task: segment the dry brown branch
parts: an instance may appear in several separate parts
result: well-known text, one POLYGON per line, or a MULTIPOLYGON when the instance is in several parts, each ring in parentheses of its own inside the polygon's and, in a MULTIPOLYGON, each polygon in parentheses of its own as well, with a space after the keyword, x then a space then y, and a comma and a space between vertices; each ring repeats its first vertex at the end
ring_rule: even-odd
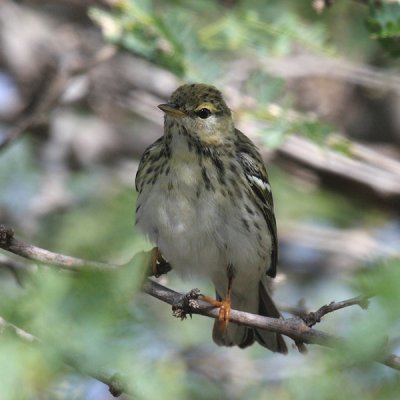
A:
MULTIPOLYGON (((231 310, 230 321, 233 322, 255 328, 267 330, 285 335, 299 342, 316 344, 328 346, 332 346, 332 343, 339 342, 339 338, 308 327, 301 318, 293 318, 281 319, 266 317, 236 310, 231 310)), ((159 284, 149 279, 145 284, 143 290, 147 293, 156 298, 173 306, 180 303, 185 295, 172 290, 159 284)), ((214 318, 219 318, 219 311, 206 302, 198 299, 196 307, 190 309, 190 314, 198 314, 214 318)))
POLYGON ((369 305, 369 299, 372 295, 368 296, 364 295, 362 296, 357 296, 347 300, 336 302, 332 302, 319 308, 317 311, 313 312, 306 308, 301 300, 297 306, 289 306, 280 304, 278 308, 282 311, 286 312, 299 317, 303 319, 308 326, 312 326, 321 321, 321 318, 325 315, 331 312, 344 308, 352 306, 357 305, 363 309, 367 309, 369 305))
MULTIPOLYGON (((232 309, 230 317, 231 322, 240 324, 259 329, 263 329, 282 334, 289 337, 299 344, 304 343, 317 344, 333 348, 345 345, 345 339, 311 328, 306 323, 303 319, 298 317, 282 319, 271 318, 232 309)), ((0 248, 29 259, 68 269, 78 269, 84 267, 103 268, 117 268, 117 265, 87 261, 51 252, 32 245, 23 243, 15 238, 13 230, 5 227, 0 227, 0 248)), ((174 291, 159 284, 149 279, 145 283, 143 288, 145 292, 158 299, 169 304, 174 305, 181 303, 185 295, 174 291)), ((323 306, 315 314, 320 318, 327 313, 350 305, 363 304, 360 298, 358 298, 323 306)), ((213 318, 217 318, 219 314, 217 309, 211 308, 209 304, 198 299, 196 308, 189 309, 190 313, 203 315, 213 318)), ((392 354, 376 361, 400 371, 400 357, 392 354)), ((131 260, 137 261, 138 257, 142 257, 142 253, 138 254, 131 260)))
MULTIPOLYGON (((231 310, 230 321, 247 326, 279 333, 289 337, 298 343, 316 344, 332 348, 336 348, 345 346, 345 339, 311 328, 306 324, 302 318, 293 318, 279 319, 266 317, 236 310, 231 310)), ((169 304, 174 305, 180 302, 185 295, 174 291, 161 285, 156 282, 149 280, 144 287, 144 291, 154 297, 169 304)), ((198 307, 190 310, 191 314, 198 314, 214 318, 218 318, 219 314, 218 310, 210 307, 208 303, 198 300, 198 307)), ((325 306, 318 310, 321 316, 325 313, 332 312, 338 309, 353 305, 362 303, 360 297, 357 302, 353 299, 337 303, 333 303, 331 307, 325 306)), ((376 361, 397 370, 400 370, 400 357, 390 353, 389 355, 376 361)))
POLYGON ((75 270, 84 268, 103 269, 108 269, 118 267, 115 265, 104 263, 83 260, 75 257, 67 256, 52 252, 30 244, 25 243, 15 238, 13 230, 0 225, 0 247, 10 252, 30 260, 42 263, 54 265, 67 270, 75 270))

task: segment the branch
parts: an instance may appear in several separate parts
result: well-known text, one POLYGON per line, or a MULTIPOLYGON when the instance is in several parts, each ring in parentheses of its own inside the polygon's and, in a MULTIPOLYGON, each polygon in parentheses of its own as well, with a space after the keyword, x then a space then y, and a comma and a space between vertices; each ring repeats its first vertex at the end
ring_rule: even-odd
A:
POLYGON ((334 302, 334 301, 321 307, 316 311, 308 311, 304 305, 294 306, 281 306, 278 308, 282 311, 286 311, 301 318, 307 325, 307 326, 311 327, 320 322, 323 316, 330 313, 344 308, 353 306, 358 305, 364 310, 368 309, 369 303, 369 299, 373 295, 362 295, 364 296, 359 296, 346 300, 334 302))
MULTIPOLYGON (((266 317, 232 309, 230 316, 230 321, 238 324, 281 334, 289 337, 298 343, 316 344, 332 348, 344 347, 346 343, 345 339, 311 328, 300 318, 281 318, 281 319, 266 317)), ((149 279, 145 284, 143 290, 150 295, 170 305, 174 305, 180 302, 185 295, 172 290, 157 283, 149 279)), ((198 299, 198 306, 190 310, 191 314, 197 314, 207 316, 215 319, 219 317, 219 311, 208 303, 198 299)), ((321 307, 316 313, 325 307, 325 314, 346 307, 354 305, 365 305, 365 299, 359 297, 321 307)), ((382 359, 377 359, 376 361, 387 366, 400 371, 400 357, 393 354, 390 354, 382 359)))
POLYGON ((11 228, 7 228, 0 224, 0 248, 30 260, 46 264, 50 264, 68 270, 79 270, 83 268, 96 269, 102 269, 100 270, 116 268, 118 266, 112 264, 90 261, 85 260, 52 252, 30 244, 28 244, 14 238, 14 232, 11 228))
POLYGON ((319 308, 316 312, 309 312, 302 316, 300 315, 304 322, 310 327, 314 326, 317 323, 321 321, 322 317, 329 313, 333 312, 340 309, 356 305, 360 306, 363 309, 367 309, 369 305, 369 299, 372 295, 366 295, 362 296, 358 296, 347 300, 336 302, 332 302, 319 308))
MULTIPOLYGON (((282 334, 291 338, 297 343, 303 343, 316 344, 333 348, 345 346, 345 339, 311 328, 303 319, 296 317, 283 319, 271 318, 231 309, 230 321, 239 324, 282 334)), ((111 264, 98 263, 53 253, 35 246, 24 243, 14 238, 14 232, 10 228, 0 227, 0 248, 29 259, 65 268, 78 270, 82 267, 107 268, 118 268, 118 266, 111 264)), ((143 290, 150 295, 166 303, 173 305, 180 303, 184 295, 163 286, 149 279, 144 285, 143 290)), ((332 303, 322 307, 314 313, 319 318, 328 313, 352 305, 365 305, 361 298, 357 298, 336 303, 332 303)), ((218 310, 205 301, 197 300, 198 306, 189 311, 194 314, 198 314, 218 319, 219 314, 218 310)), ((382 359, 375 360, 394 369, 400 370, 400 357, 392 354, 382 359)), ((139 253, 130 262, 143 254, 139 253)))
MULTIPOLYGON (((328 343, 338 341, 339 338, 308 327, 301 319, 296 317, 284 319, 266 317, 232 309, 230 315, 230 322, 234 322, 238 324, 282 334, 287 336, 299 342, 318 344, 333 347, 328 343)), ((156 282, 149 280, 144 285, 143 290, 150 295, 170 305, 174 305, 179 303, 184 295, 180 293, 163 286, 156 282)), ((197 299, 197 307, 190 310, 191 314, 198 314, 210 317, 215 319, 219 317, 219 310, 211 305, 207 302, 197 299)))

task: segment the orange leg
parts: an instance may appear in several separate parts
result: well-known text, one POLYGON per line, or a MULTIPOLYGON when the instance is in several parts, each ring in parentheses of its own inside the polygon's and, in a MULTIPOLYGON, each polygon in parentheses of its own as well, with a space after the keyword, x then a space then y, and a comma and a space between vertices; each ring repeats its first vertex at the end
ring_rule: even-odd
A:
POLYGON ((221 332, 225 332, 229 323, 230 314, 231 308, 231 296, 233 276, 228 276, 228 290, 225 299, 221 301, 219 301, 207 296, 201 295, 201 299, 209 303, 214 306, 219 308, 219 315, 218 319, 219 323, 219 328, 221 332))

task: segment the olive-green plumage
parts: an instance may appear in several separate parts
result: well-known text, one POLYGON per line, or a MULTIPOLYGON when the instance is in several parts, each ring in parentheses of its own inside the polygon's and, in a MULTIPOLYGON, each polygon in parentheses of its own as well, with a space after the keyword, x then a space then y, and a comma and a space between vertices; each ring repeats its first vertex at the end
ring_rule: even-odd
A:
POLYGON ((211 106, 213 112, 224 117, 230 117, 231 113, 222 96, 221 92, 214 87, 206 84, 188 84, 180 86, 171 96, 170 102, 176 105, 181 110, 195 118, 194 111, 199 108, 202 104, 209 103, 211 106))

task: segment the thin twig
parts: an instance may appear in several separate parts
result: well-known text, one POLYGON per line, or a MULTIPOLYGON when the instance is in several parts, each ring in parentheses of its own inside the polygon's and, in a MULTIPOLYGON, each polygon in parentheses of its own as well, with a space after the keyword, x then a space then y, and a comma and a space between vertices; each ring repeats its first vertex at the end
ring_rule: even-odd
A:
MULTIPOLYGON (((300 318, 281 318, 281 319, 266 317, 236 310, 231 310, 230 321, 238 324, 282 334, 291 338, 297 343, 301 343, 316 344, 332 348, 336 348, 345 346, 345 339, 311 328, 300 318)), ((144 286, 143 290, 150 295, 162 301, 172 305, 179 303, 184 295, 163 286, 149 279, 144 286)), ((198 314, 214 318, 219 318, 219 312, 216 308, 210 307, 210 303, 198 300, 198 307, 191 309, 191 314, 198 314)), ((397 370, 400 370, 400 357, 392 354, 383 359, 375 360, 378 362, 397 370)), ((336 309, 356 304, 354 299, 337 303, 343 306, 336 309)), ((335 311, 333 309, 329 312, 335 311)))
MULTIPOLYGON (((329 342, 335 342, 340 339, 309 327, 298 317, 284 319, 266 317, 236 310, 231 310, 230 321, 236 323, 254 328, 266 330, 285 335, 296 341, 324 345, 328 345, 329 342)), ((143 290, 150 295, 158 299, 171 305, 178 304, 184 295, 161 285, 149 279, 144 285, 143 290)), ((219 318, 219 310, 208 303, 199 299, 198 304, 196 308, 191 309, 191 314, 198 314, 214 318, 219 318)))
POLYGON ((340 309, 356 305, 360 306, 363 309, 367 309, 369 305, 369 299, 373 295, 364 295, 362 296, 358 296, 347 300, 336 302, 332 302, 319 308, 317 311, 308 313, 302 317, 303 321, 310 327, 314 326, 317 323, 321 321, 322 317, 329 313, 333 312, 340 309))
MULTIPOLYGON (((271 318, 236 310, 231 310, 230 319, 231 322, 259 329, 262 329, 282 334, 291 338, 297 343, 304 343, 317 344, 333 348, 340 347, 345 345, 345 339, 311 328, 300 318, 271 318)), ((12 229, 0 227, 0 248, 10 251, 23 257, 69 269, 71 269, 72 264, 74 270, 89 266, 104 268, 117 267, 116 265, 91 262, 50 252, 46 250, 24 243, 15 239, 12 229)), ((184 295, 163 286, 149 279, 144 285, 143 290, 152 296, 157 298, 162 301, 172 305, 179 303, 184 295)), ((198 307, 191 310, 191 313, 198 314, 214 318, 218 318, 219 314, 218 310, 211 307, 208 303, 198 300, 198 307)), ((400 357, 392 354, 376 361, 395 369, 400 370, 400 357)), ((356 303, 354 298, 346 301, 335 303, 331 303, 331 308, 324 308, 329 312, 354 304, 361 304, 360 300, 356 303)), ((142 256, 143 252, 138 255, 142 256)), ((139 256, 135 255, 134 259, 139 256)))
POLYGON ((111 269, 119 266, 113 264, 90 261, 81 259, 52 252, 30 244, 28 244, 15 238, 13 230, 0 225, 0 248, 25 258, 41 263, 54 265, 61 268, 69 270, 78 270, 83 268, 96 269, 111 269))

